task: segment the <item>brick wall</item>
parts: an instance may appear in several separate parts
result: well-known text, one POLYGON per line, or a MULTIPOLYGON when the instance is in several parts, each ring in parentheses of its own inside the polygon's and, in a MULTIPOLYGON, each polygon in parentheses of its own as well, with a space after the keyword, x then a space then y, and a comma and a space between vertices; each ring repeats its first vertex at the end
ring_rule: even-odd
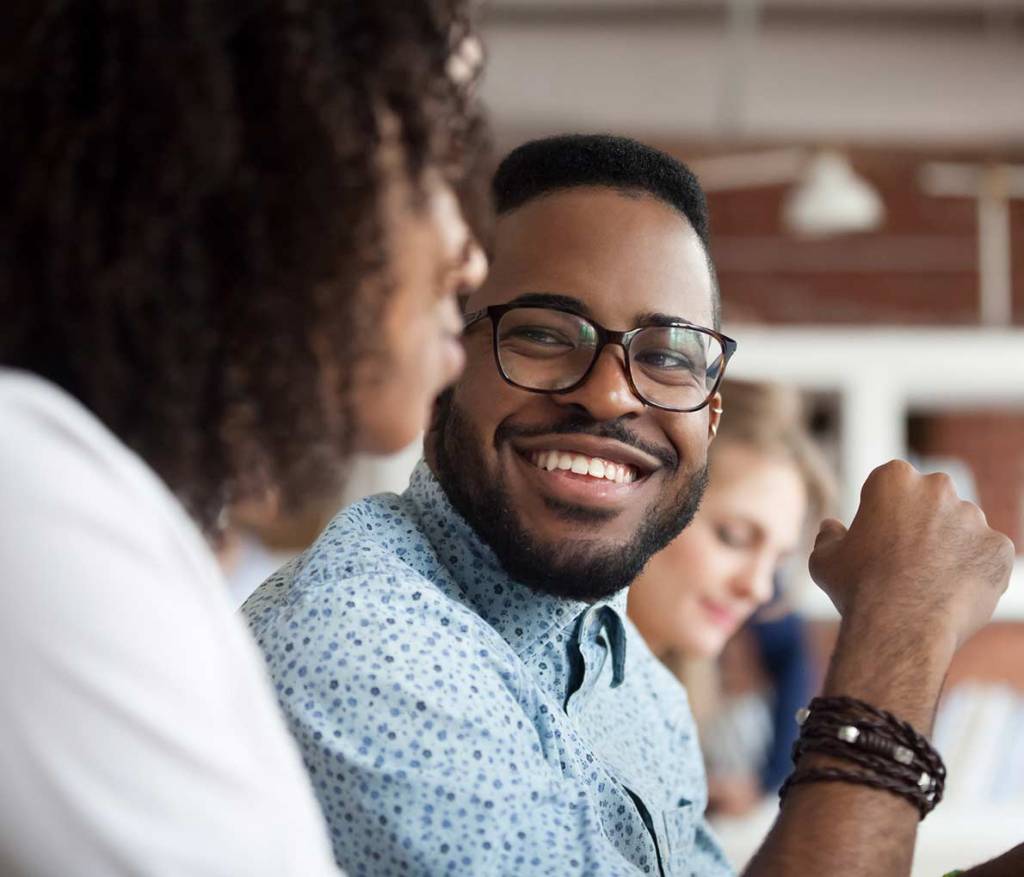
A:
POLYGON ((977 482, 980 502, 992 526, 1006 534, 1017 543, 1019 552, 1024 553, 1024 432, 1024 410, 1002 410, 959 411, 913 418, 910 425, 910 440, 914 450, 921 454, 958 457, 970 466, 977 482))
MULTIPOLYGON (((852 149, 850 153, 854 168, 877 188, 884 200, 887 213, 884 227, 876 232, 816 241, 796 239, 785 231, 780 219, 787 186, 710 193, 712 241, 728 318, 734 322, 933 325, 971 324, 977 322, 978 300, 976 200, 965 198, 934 198, 921 193, 916 179, 920 167, 927 160, 984 161, 992 156, 980 154, 942 154, 909 150, 852 149)), ((1011 207, 1014 266, 1015 320, 1024 326, 1024 202, 1016 201, 1011 207)), ((668 145, 669 150, 685 160, 731 150, 668 145)), ((1000 159, 1024 164, 1024 155, 1001 155, 1000 159)))

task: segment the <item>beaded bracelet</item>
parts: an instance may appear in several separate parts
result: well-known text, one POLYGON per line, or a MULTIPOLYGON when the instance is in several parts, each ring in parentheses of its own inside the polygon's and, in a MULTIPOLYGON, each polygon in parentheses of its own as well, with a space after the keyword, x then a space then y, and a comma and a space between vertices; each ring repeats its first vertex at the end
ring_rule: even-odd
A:
POLYGON ((794 745, 792 754, 796 769, 780 789, 780 798, 784 798, 792 786, 804 783, 830 781, 847 782, 881 789, 905 798, 918 809, 922 819, 941 801, 947 772, 941 758, 928 741, 909 724, 889 713, 853 697, 814 698, 808 708, 797 711, 796 719, 801 728, 801 735, 794 745), (856 769, 833 767, 808 768, 799 766, 803 756, 811 753, 822 754, 850 762, 856 769))

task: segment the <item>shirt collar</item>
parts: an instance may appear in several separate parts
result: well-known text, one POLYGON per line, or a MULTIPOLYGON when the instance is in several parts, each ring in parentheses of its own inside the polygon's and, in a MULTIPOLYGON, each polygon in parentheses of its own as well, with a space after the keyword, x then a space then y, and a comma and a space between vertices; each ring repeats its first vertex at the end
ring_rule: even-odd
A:
MULTIPOLYGON (((609 599, 593 604, 537 592, 511 578, 501 565, 491 548, 484 543, 466 520, 455 510, 437 479, 425 461, 421 460, 414 471, 404 497, 416 509, 421 528, 467 603, 505 639, 524 660, 562 631, 574 630, 571 635, 576 637, 584 626, 578 623, 581 615, 590 611, 586 618, 602 617, 611 627, 622 628, 622 618, 625 614, 626 594, 625 588, 609 599)), ((624 661, 625 638, 614 636, 614 664, 620 669, 624 661)))

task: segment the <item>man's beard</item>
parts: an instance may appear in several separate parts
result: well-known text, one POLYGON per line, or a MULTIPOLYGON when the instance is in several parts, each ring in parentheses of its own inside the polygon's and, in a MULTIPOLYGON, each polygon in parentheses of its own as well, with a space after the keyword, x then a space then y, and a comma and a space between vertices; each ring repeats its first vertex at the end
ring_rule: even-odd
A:
MULTIPOLYGON (((626 544, 612 546, 581 536, 578 540, 547 543, 533 537, 521 523, 501 476, 488 477, 479 441, 449 389, 438 401, 433 425, 434 463, 437 477, 450 502, 490 548, 511 578, 539 592, 589 602, 606 599, 633 582, 652 555, 662 549, 692 521, 707 485, 707 465, 693 473, 667 507, 655 509, 626 544)), ((634 437, 620 421, 600 423, 585 415, 573 414, 563 422, 528 432, 539 434, 584 434, 616 439, 659 457, 670 474, 680 465, 677 457, 661 448, 652 448, 634 437)), ((565 517, 593 526, 613 518, 616 513, 547 500, 548 507, 565 517)), ((527 431, 499 428, 495 436, 495 446, 527 431)))

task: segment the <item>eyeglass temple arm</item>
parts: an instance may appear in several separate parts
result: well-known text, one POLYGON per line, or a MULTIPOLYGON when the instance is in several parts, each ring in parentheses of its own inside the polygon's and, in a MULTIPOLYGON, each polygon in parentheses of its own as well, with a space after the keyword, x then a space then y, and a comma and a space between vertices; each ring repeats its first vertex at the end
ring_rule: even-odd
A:
POLYGON ((488 309, 483 309, 467 313, 463 315, 463 330, 467 329, 471 326, 488 316, 488 309))

